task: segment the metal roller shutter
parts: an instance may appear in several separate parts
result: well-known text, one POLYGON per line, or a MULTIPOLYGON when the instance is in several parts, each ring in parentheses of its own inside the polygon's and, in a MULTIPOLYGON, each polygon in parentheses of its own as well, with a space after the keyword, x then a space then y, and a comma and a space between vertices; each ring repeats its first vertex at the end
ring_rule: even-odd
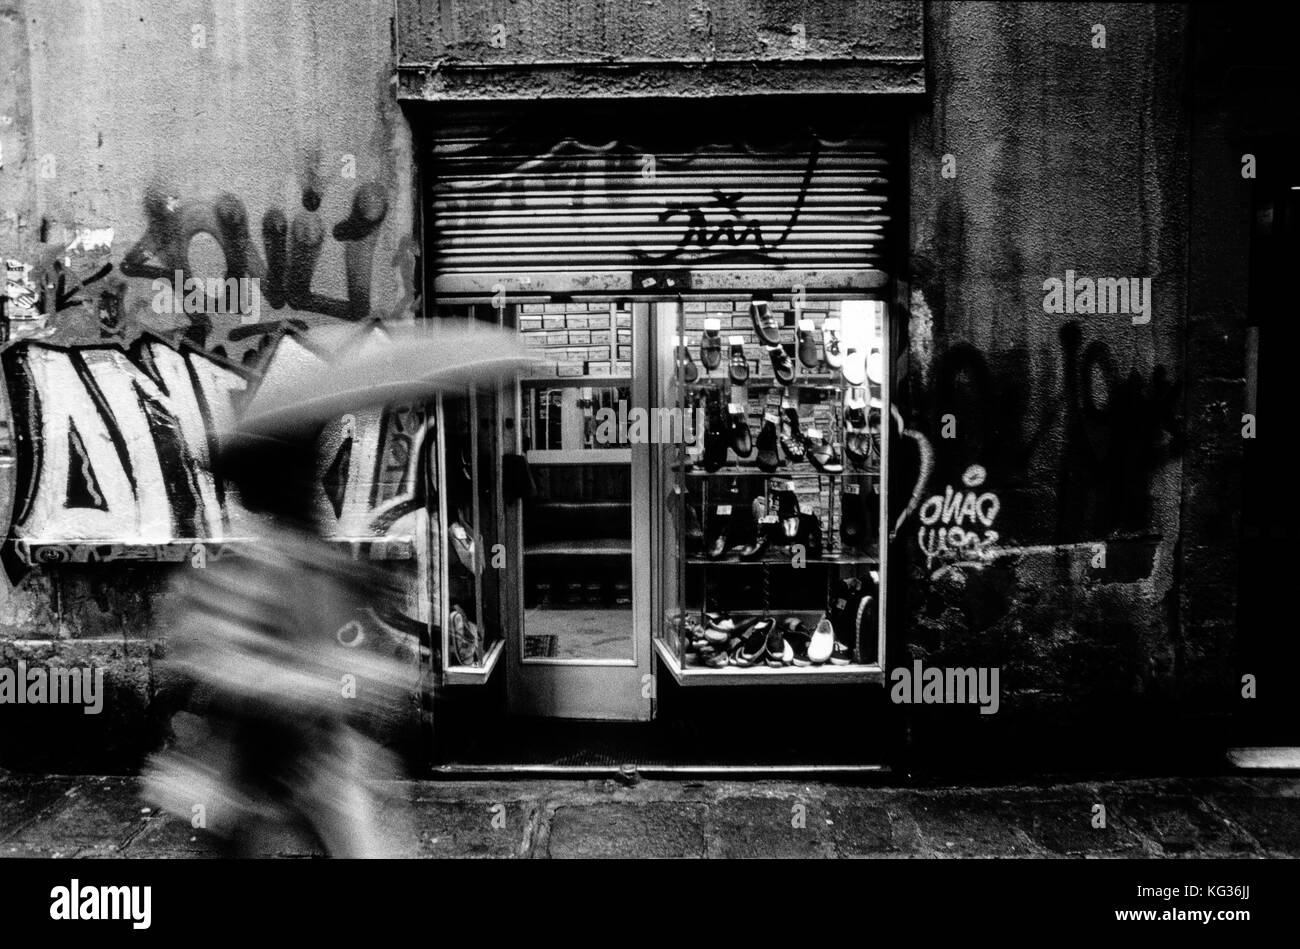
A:
POLYGON ((836 138, 809 127, 776 135, 734 130, 734 122, 712 127, 695 123, 697 141, 679 128, 666 131, 661 124, 548 130, 533 123, 527 130, 509 125, 492 132, 444 127, 431 143, 431 196, 433 265, 436 292, 484 292, 494 285, 576 290, 640 289, 654 284, 657 271, 688 281, 726 272, 741 282, 759 273, 819 273, 829 282, 884 271, 890 214, 891 171, 887 136, 862 129, 836 138))

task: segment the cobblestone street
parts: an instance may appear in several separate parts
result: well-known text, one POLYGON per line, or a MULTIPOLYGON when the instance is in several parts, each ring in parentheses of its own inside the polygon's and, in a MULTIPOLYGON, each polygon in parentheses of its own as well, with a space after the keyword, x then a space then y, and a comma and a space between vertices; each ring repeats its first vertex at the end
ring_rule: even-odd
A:
MULTIPOLYGON (((412 782, 404 785, 416 828, 401 845, 406 856, 516 858, 629 857, 702 858, 735 857, 1256 857, 1300 855, 1300 778, 1219 778, 1122 780, 983 788, 904 788, 782 781, 736 782, 644 781, 630 787, 611 781, 412 782), (1104 806, 1105 827, 1094 827, 1101 815, 1094 805, 1104 806)), ((203 857, 216 853, 211 840, 185 823, 145 809, 133 778, 8 775, 0 779, 0 855, 11 857, 203 857)), ((308 856, 307 849, 288 839, 271 851, 278 856, 308 856)))

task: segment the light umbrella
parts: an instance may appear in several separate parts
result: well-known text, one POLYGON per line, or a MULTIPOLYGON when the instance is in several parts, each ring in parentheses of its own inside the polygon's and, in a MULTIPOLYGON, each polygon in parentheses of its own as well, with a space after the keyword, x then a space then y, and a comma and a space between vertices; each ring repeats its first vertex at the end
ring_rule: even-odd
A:
POLYGON ((282 338, 235 427, 235 434, 265 435, 324 422, 349 412, 390 404, 423 401, 440 391, 499 379, 536 361, 514 332, 467 320, 439 320, 392 326, 376 322, 365 327, 339 326, 316 328, 282 338))

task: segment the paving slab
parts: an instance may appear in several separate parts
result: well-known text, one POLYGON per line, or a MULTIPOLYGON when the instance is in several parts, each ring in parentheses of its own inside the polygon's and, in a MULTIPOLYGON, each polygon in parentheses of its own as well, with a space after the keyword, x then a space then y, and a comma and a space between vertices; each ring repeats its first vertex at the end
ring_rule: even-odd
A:
POLYGON ((1249 856, 1259 854, 1259 849, 1253 841, 1223 817, 1211 812, 1195 797, 1179 795, 1132 794, 1115 797, 1115 817, 1153 842, 1164 856, 1249 856))
POLYGON ((1141 857, 1148 854, 1143 838, 1129 827, 1116 821, 1111 813, 1107 811, 1105 826, 1095 826, 1098 816, 1093 810, 1095 804, 1104 803, 1090 788, 1081 787, 1072 792, 1068 791, 1063 796, 1044 799, 1033 797, 1016 802, 1018 825, 1049 854, 1062 857, 1141 857))
POLYGON ((822 858, 834 856, 833 822, 824 804, 810 797, 784 796, 780 797, 732 797, 710 806, 708 812, 709 856, 725 858, 822 858))
POLYGON ((422 857, 511 858, 525 855, 530 850, 535 807, 515 801, 506 801, 499 797, 495 802, 486 800, 469 802, 447 801, 415 803, 411 817, 415 833, 414 847, 404 855, 422 857))
POLYGON ((132 778, 107 777, 76 779, 45 811, 10 835, 3 845, 5 849, 26 847, 40 850, 63 851, 76 850, 83 855, 115 855, 146 825, 150 812, 138 797, 138 783, 132 778))
POLYGON ((1229 794, 1209 796, 1208 800, 1216 812, 1230 821, 1236 829, 1245 833, 1258 844, 1263 854, 1271 856, 1300 856, 1300 799, 1285 797, 1276 798, 1229 794))
POLYGON ((668 858, 703 858, 706 854, 705 822, 707 806, 697 803, 664 802, 643 804, 605 803, 558 806, 550 815, 546 854, 553 858, 628 858, 645 857, 668 858))
POLYGON ((939 795, 926 797, 911 795, 901 799, 918 826, 921 846, 927 855, 938 857, 1021 857, 1038 855, 1042 851, 1019 826, 1020 817, 1012 801, 968 796, 939 795))

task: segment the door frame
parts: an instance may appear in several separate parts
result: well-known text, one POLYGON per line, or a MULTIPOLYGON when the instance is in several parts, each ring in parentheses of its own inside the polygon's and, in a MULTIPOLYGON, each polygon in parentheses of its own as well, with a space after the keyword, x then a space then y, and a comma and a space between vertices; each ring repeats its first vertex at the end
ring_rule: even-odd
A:
MULTIPOLYGON (((511 715, 606 721, 648 721, 654 716, 653 689, 651 606, 657 581, 652 562, 652 518, 646 515, 652 504, 651 444, 631 445, 630 475, 631 491, 632 588, 633 651, 631 659, 551 659, 523 657, 525 565, 522 503, 503 499, 512 578, 505 585, 509 622, 506 630, 507 682, 507 709, 511 715)), ((648 407, 651 390, 652 347, 647 304, 631 303, 633 352, 631 385, 632 405, 648 407)), ((509 405, 515 421, 511 450, 522 455, 522 382, 517 378, 502 388, 507 390, 499 406, 509 405)))

